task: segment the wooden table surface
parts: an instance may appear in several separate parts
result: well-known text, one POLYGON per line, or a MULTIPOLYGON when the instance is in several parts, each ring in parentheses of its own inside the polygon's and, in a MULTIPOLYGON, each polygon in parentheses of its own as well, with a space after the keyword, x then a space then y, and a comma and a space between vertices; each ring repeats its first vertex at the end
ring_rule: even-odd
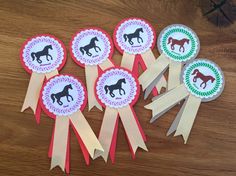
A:
MULTIPOLYGON (((20 113, 30 77, 21 66, 19 58, 19 51, 22 44, 27 38, 40 33, 51 33, 63 41, 68 51, 70 38, 78 29, 91 26, 98 26, 112 34, 116 24, 125 17, 141 17, 149 21, 155 28, 158 34, 165 26, 175 23, 182 23, 192 28, 199 36, 201 43, 201 49, 198 57, 211 59, 219 65, 224 72, 226 84, 224 92, 217 100, 202 104, 200 108, 188 142, 185 146, 181 137, 167 137, 166 132, 181 106, 176 106, 166 114, 158 121, 153 124, 148 124, 152 113, 142 107, 151 101, 151 97, 144 101, 142 92, 134 109, 148 138, 147 146, 150 152, 138 150, 136 159, 132 160, 121 123, 119 127, 116 157, 116 163, 112 165, 110 159, 107 164, 100 158, 92 161, 90 166, 86 166, 74 133, 71 138, 71 175, 131 176, 147 176, 151 175, 166 176, 206 175, 211 176, 236 176, 236 170, 236 49, 236 24, 231 24, 218 12, 214 12, 207 17, 202 14, 212 8, 211 3, 206 0, 202 1, 176 0, 166 1, 129 0, 91 1, 36 1, 0 0, 0 118, 0 175, 8 176, 21 175, 44 175, 65 175, 58 167, 49 172, 50 162, 47 153, 54 121, 42 113, 40 126, 36 124, 31 110, 20 113)), ((104 114, 95 108, 89 113, 86 106, 84 113, 96 134, 98 134, 104 114)), ((75 64, 72 60, 70 54, 67 54, 68 60, 61 73, 72 73, 85 83, 84 70, 75 64)), ((235 1, 229 1, 222 7, 233 22, 235 18, 235 1)), ((121 55, 115 50, 114 60, 116 64, 120 65, 121 55)), ((153 52, 158 56, 156 47, 153 52)))

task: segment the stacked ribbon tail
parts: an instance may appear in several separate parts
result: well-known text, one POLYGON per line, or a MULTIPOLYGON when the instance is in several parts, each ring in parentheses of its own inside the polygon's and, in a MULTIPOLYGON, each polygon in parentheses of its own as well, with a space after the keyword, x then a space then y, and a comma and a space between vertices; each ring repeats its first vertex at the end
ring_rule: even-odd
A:
POLYGON ((89 111, 94 107, 96 107, 101 110, 103 110, 102 109, 101 105, 100 105, 95 97, 96 97, 94 91, 94 85, 96 80, 98 76, 98 70, 100 67, 103 70, 107 69, 114 66, 114 64, 107 58, 106 60, 97 66, 98 65, 85 65, 85 70, 86 82, 88 94, 88 99, 89 111), (99 65, 99 68, 98 67, 99 65))
MULTIPOLYGON (((138 77, 138 64, 139 62, 141 66, 144 71, 150 68, 155 62, 155 57, 151 49, 150 49, 145 52, 137 55, 131 54, 124 52, 122 57, 121 66, 130 70, 131 71, 138 77)), ((153 90, 153 93, 155 97, 161 89, 166 87, 166 81, 163 75, 158 81, 156 81, 150 92, 153 90)), ((146 99, 148 96, 146 93, 144 98, 146 99)))
POLYGON ((106 107, 106 108, 101 128, 99 136, 99 140, 104 149, 104 152, 99 151, 95 151, 95 155, 94 158, 96 158, 100 156, 102 156, 105 161, 106 163, 107 161, 109 152, 113 164, 115 160, 115 151, 117 138, 118 124, 118 116, 119 116, 123 125, 129 144, 133 158, 135 157, 135 154, 138 148, 139 147, 147 151, 147 148, 145 144, 146 138, 146 137, 132 108, 129 105, 124 107, 116 109, 114 108, 106 107))
POLYGON ((145 97, 147 97, 155 86, 162 78, 164 73, 169 66, 169 73, 167 86, 167 90, 170 90, 174 88, 179 85, 180 85, 180 77, 182 66, 181 62, 177 62, 169 59, 163 52, 148 68, 139 78, 139 81, 142 86, 143 90, 145 90, 145 97))
POLYGON ((172 124, 167 133, 168 136, 174 132, 175 132, 174 136, 182 135, 184 140, 185 145, 186 144, 192 127, 199 108, 200 107, 201 99, 189 93, 184 84, 182 84, 161 95, 154 99, 153 102, 145 106, 146 109, 151 109, 152 111, 152 117, 150 121, 152 123, 156 120, 162 115, 177 104, 182 100, 185 99, 185 101, 172 124))
POLYGON ((26 95, 24 101, 21 111, 22 113, 25 109, 30 108, 34 111, 36 122, 39 123, 40 123, 40 119, 41 109, 39 103, 39 99, 40 91, 42 87, 45 78, 45 76, 47 80, 48 79, 56 75, 58 75, 58 71, 56 70, 53 71, 48 73, 40 73, 32 72, 32 73, 28 87, 26 95))
POLYGON ((82 152, 84 156, 86 164, 89 165, 89 155, 92 159, 94 156, 94 151, 104 151, 87 121, 80 110, 78 110, 78 111, 69 116, 57 116, 55 120, 55 124, 54 131, 52 135, 51 142, 48 155, 51 160, 51 169, 52 169, 57 166, 58 166, 64 171, 66 171, 66 173, 69 173, 69 145, 69 129, 70 123, 76 135, 79 143, 81 147, 82 152))

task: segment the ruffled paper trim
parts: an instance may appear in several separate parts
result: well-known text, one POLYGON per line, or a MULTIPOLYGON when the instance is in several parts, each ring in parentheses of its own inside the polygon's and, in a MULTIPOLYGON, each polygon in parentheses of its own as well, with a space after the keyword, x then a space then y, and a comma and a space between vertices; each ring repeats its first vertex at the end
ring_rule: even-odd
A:
POLYGON ((47 82, 43 89, 42 96, 43 103, 46 109, 51 113, 57 116, 68 116, 74 113, 79 110, 84 102, 85 98, 85 93, 82 84, 76 79, 70 76, 64 75, 59 75, 61 76, 57 76, 47 82), (73 101, 77 101, 75 105, 68 110, 56 110, 59 109, 52 106, 49 106, 47 102, 48 100, 47 100, 50 88, 51 87, 56 84, 56 80, 59 79, 72 80, 72 82, 76 82, 77 85, 75 86, 79 89, 81 89, 80 94, 80 99, 75 100, 73 101))
MULTIPOLYGON (((52 72, 52 71, 57 69, 62 63, 64 58, 64 53, 62 45, 56 40, 54 38, 44 35, 46 36, 39 36, 35 38, 33 38, 29 41, 28 41, 23 50, 23 60, 25 64, 28 68, 34 72, 39 73, 47 73, 52 72), (26 54, 28 51, 29 53, 30 48, 29 48, 31 43, 33 42, 37 42, 38 39, 39 40, 44 40, 42 39, 51 40, 53 42, 58 46, 60 46, 56 48, 59 49, 59 53, 58 54, 60 58, 59 60, 57 56, 57 61, 48 67, 41 68, 33 65, 28 62, 27 59, 32 59, 27 57, 31 57, 31 56, 26 54)), ((38 42, 39 43, 40 41, 38 42)))
POLYGON ((80 63, 87 65, 96 65, 100 64, 106 60, 111 52, 111 44, 109 40, 106 35, 102 32, 98 30, 94 29, 89 29, 82 31, 77 34, 73 39, 71 48, 74 56, 80 63), (75 49, 75 44, 78 39, 80 36, 85 34, 89 32, 93 32, 97 33, 102 36, 105 41, 105 43, 108 45, 104 48, 106 49, 101 57, 98 58, 100 59, 89 59, 91 60, 81 57, 79 51, 75 49))
POLYGON ((200 42, 198 37, 196 33, 190 28, 184 25, 180 24, 172 24, 174 25, 170 25, 163 29, 158 37, 157 43, 158 49, 160 53, 165 53, 166 56, 171 59, 178 62, 186 62, 192 59, 196 58, 197 54, 199 53, 200 47, 200 42), (174 29, 182 29, 191 33, 193 38, 195 42, 195 47, 196 49, 192 51, 190 55, 183 60, 182 61, 179 55, 179 58, 172 57, 171 55, 167 53, 163 47, 163 42, 162 44, 163 38, 166 34, 168 32, 174 29))
POLYGON ((185 86, 190 93, 197 97, 201 98, 203 102, 204 101, 208 101, 212 100, 216 98, 220 95, 223 90, 224 86, 224 78, 223 73, 219 66, 215 64, 215 63, 205 59, 198 59, 193 62, 185 66, 182 76, 182 79, 185 85, 185 86), (219 81, 219 86, 215 91, 211 90, 212 93, 211 94, 203 93, 201 95, 196 93, 196 91, 195 91, 189 87, 185 77, 186 77, 188 69, 196 63, 200 63, 212 65, 216 70, 218 73, 219 78, 215 80, 218 81, 219 81))
POLYGON ((99 99, 102 103, 111 108, 120 108, 128 105, 132 103, 131 102, 135 99, 137 92, 137 86, 138 86, 135 80, 131 74, 126 71, 122 69, 113 69, 111 70, 110 70, 104 73, 98 80, 96 87, 96 92, 99 99), (135 87, 134 85, 131 89, 132 93, 133 94, 131 94, 125 99, 126 101, 122 103, 116 103, 109 101, 105 101, 99 92, 100 90, 99 91, 99 86, 97 85, 100 85, 104 77, 111 72, 115 72, 116 71, 121 72, 121 70, 124 74, 129 75, 129 79, 133 82, 134 82, 135 87), (109 102, 111 103, 108 103, 109 102))
POLYGON ((121 24, 118 28, 116 32, 116 40, 121 49, 130 54, 141 54, 145 52, 151 48, 154 41, 154 34, 152 28, 144 21, 140 19, 130 19, 126 21, 121 24), (121 28, 122 28, 126 25, 128 24, 126 23, 138 23, 136 22, 141 23, 151 32, 146 35, 149 35, 150 37, 148 44, 147 44, 140 49, 140 51, 139 51, 135 49, 131 50, 130 48, 125 46, 126 45, 123 45, 121 41, 122 41, 123 36, 121 36, 119 35, 121 28))

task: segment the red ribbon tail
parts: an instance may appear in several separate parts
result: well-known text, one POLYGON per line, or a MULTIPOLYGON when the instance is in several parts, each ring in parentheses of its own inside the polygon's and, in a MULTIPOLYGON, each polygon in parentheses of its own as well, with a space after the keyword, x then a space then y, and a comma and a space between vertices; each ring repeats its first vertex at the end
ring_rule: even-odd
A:
POLYGON ((89 165, 90 164, 90 160, 88 150, 87 151, 86 147, 83 142, 81 138, 75 128, 73 124, 71 122, 72 127, 74 131, 78 141, 81 148, 81 150, 83 154, 85 161, 86 165, 89 165))
POLYGON ((68 135, 67 148, 66 157, 66 161, 65 170, 67 175, 69 175, 70 169, 70 132, 69 130, 68 135))
POLYGON ((35 114, 35 118, 38 125, 40 123, 41 109, 40 103, 38 102, 35 114))
POLYGON ((135 55, 135 58, 132 70, 129 71, 133 71, 132 72, 138 79, 139 74, 138 70, 139 66, 139 54, 135 55))
POLYGON ((154 87, 152 91, 153 96, 157 96, 158 95, 158 91, 156 87, 154 87))

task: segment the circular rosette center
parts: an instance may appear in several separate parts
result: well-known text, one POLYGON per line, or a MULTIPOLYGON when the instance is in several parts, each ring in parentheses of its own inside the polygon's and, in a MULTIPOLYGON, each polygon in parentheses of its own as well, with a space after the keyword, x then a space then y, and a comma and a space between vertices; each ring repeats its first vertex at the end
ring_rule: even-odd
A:
POLYGON ((73 58, 77 63, 87 65, 97 65, 101 63, 112 56, 112 51, 111 53, 112 48, 111 44, 112 45, 110 37, 104 32, 106 31, 90 28, 92 29, 88 29, 82 30, 75 35, 72 40, 71 45, 71 53, 73 57, 73 58))
POLYGON ((62 66, 66 59, 65 48, 61 41, 60 41, 54 37, 49 35, 39 35, 28 40, 24 46, 23 46, 21 58, 22 58, 22 62, 27 71, 31 71, 39 73, 48 73, 57 69, 62 66))
POLYGON ((47 82, 43 88, 42 95, 42 100, 43 104, 47 111, 48 111, 54 115, 59 116, 66 116, 71 114, 79 110, 85 103, 85 89, 81 82, 75 78, 71 76, 65 75, 59 75, 61 76, 56 76, 51 79, 47 82))
POLYGON ((99 100, 103 105, 108 106, 114 108, 118 108, 126 106, 134 102, 138 95, 139 90, 137 80, 131 73, 124 69, 118 68, 107 69, 97 80, 96 85, 96 94, 99 100))
POLYGON ((115 34, 115 39, 117 43, 117 47, 126 52, 130 54, 139 54, 143 53, 152 47, 154 41, 155 36, 154 38, 155 33, 152 28, 151 25, 142 19, 132 19, 132 18, 121 22, 118 24, 117 29, 114 34, 115 34))
POLYGON ((199 51, 200 45, 199 40, 197 36, 193 30, 186 26, 178 24, 174 24, 176 25, 172 25, 168 26, 162 30, 158 38, 157 43, 158 48, 160 53, 164 53, 167 57, 175 61, 180 62, 186 62, 196 57, 199 51))
POLYGON ((182 78, 185 85, 188 90, 194 95, 201 98, 204 101, 209 101, 214 99, 218 97, 221 93, 224 87, 224 77, 222 72, 218 65, 217 66, 214 62, 204 59, 198 59, 186 65, 182 73, 182 78))

